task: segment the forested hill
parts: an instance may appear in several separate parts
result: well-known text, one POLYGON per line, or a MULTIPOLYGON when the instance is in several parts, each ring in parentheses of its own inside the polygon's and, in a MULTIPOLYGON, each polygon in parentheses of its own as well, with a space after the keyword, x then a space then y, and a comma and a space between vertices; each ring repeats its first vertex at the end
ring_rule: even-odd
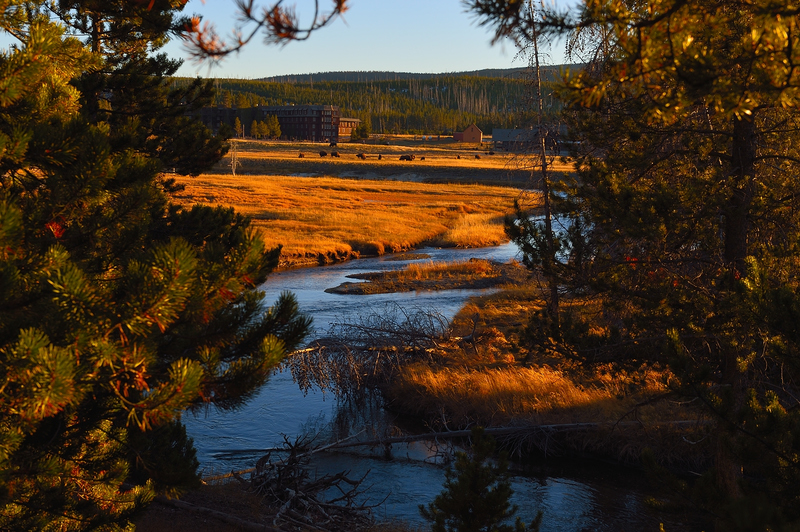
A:
MULTIPOLYGON (((523 68, 503 70, 450 74, 408 74, 388 72, 350 72, 281 77, 281 81, 222 79, 216 80, 216 105, 244 108, 260 105, 279 105, 328 104, 340 107, 342 116, 357 118, 370 124, 374 133, 450 134, 454 131, 461 131, 473 122, 488 135, 494 128, 511 128, 524 126, 530 122, 531 87, 523 68), (475 75, 482 72, 500 72, 502 76, 475 75)), ((553 111, 558 107, 551 95, 551 89, 558 71, 557 67, 550 67, 545 78, 546 109, 553 111)), ((188 80, 175 79, 176 84, 187 83, 188 80)))
MULTIPOLYGON (((332 81, 349 81, 362 82, 407 80, 411 79, 420 80, 428 80, 443 77, 462 77, 467 76, 501 78, 510 78, 525 79, 528 68, 522 67, 520 68, 498 69, 483 69, 479 70, 448 73, 418 73, 383 71, 358 71, 336 72, 325 72, 309 74, 286 75, 260 78, 260 81, 269 81, 287 83, 302 83, 332 81)), ((556 65, 542 67, 543 77, 550 81, 555 80, 561 71, 574 66, 575 65, 556 65)))

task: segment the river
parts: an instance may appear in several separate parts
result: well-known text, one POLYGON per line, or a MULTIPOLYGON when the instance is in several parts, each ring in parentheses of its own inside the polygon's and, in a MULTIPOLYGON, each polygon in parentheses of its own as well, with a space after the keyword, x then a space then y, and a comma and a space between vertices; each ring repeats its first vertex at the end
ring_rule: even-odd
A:
MULTIPOLYGON (((661 522, 665 523, 666 530, 702 530, 694 517, 656 512, 644 502, 652 490, 639 472, 584 461, 547 459, 513 478, 514 502, 519 508, 518 515, 528 521, 540 510, 544 511, 543 532, 585 531, 658 530, 661 522)), ((264 453, 257 450, 280 445, 285 434, 291 441, 300 434, 324 430, 327 424, 344 419, 351 424, 389 424, 393 421, 380 409, 354 413, 340 411, 335 397, 313 390, 303 395, 288 371, 276 371, 257 396, 237 411, 221 413, 212 410, 203 415, 184 417, 188 432, 194 439, 204 475, 249 468, 264 453)), ((324 293, 325 289, 350 280, 347 275, 405 267, 410 261, 397 261, 386 256, 347 262, 325 267, 290 270, 273 274, 262 287, 269 301, 274 301, 282 291, 289 290, 297 296, 301 310, 314 318, 314 336, 324 334, 333 320, 351 320, 361 313, 379 311, 391 304, 435 310, 449 318, 453 316, 469 297, 478 294, 477 290, 361 295, 340 295, 324 293)), ((320 473, 349 470, 351 479, 369 472, 368 479, 370 502, 386 501, 374 511, 378 518, 401 519, 416 525, 423 524, 417 505, 430 503, 441 490, 445 478, 440 453, 424 443, 393 445, 390 457, 382 450, 320 453, 311 465, 320 473)), ((474 257, 505 262, 517 256, 517 246, 508 245, 470 250, 446 249, 422 249, 435 261, 465 260, 474 257)))

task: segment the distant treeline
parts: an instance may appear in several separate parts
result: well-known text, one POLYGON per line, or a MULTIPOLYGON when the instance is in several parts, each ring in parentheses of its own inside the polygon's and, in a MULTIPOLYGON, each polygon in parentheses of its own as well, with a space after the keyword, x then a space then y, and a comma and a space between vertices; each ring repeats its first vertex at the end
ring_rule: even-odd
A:
MULTIPOLYGON (((450 74, 406 74, 386 72, 371 73, 359 72, 318 74, 287 77, 299 79, 280 81, 219 79, 214 82, 217 90, 215 104, 219 106, 245 108, 258 105, 327 104, 338 106, 343 116, 357 118, 370 123, 374 133, 448 134, 463 130, 473 122, 488 135, 493 129, 523 127, 532 122, 532 89, 525 69, 502 70, 503 76, 488 77, 468 73, 450 74), (342 80, 354 76, 363 76, 363 81, 342 80)), ((545 107, 549 113, 556 111, 559 103, 552 97, 553 81, 558 71, 554 66, 545 72, 545 107)), ((175 84, 185 83, 186 80, 176 79, 175 84)))
MULTIPOLYGON (((258 80, 286 83, 301 83, 335 81, 354 81, 359 82, 382 81, 393 81, 414 79, 419 80, 426 80, 444 77, 463 77, 468 76, 498 78, 514 78, 523 79, 527 76, 528 68, 494 69, 486 69, 438 74, 385 71, 344 71, 307 74, 285 75, 262 78, 258 80)), ((562 70, 572 67, 569 65, 559 65, 557 66, 546 66, 542 68, 544 78, 550 81, 556 80, 562 70)))

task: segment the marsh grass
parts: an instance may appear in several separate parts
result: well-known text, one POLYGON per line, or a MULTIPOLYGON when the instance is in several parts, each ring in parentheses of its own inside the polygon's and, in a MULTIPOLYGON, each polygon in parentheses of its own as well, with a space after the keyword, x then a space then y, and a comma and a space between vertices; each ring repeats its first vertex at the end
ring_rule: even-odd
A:
POLYGON ((384 273, 387 279, 434 280, 445 278, 462 277, 472 278, 485 276, 494 272, 491 265, 487 260, 470 260, 466 261, 442 262, 428 262, 409 264, 404 270, 390 271, 384 273))
MULTIPOLYGON (((517 191, 512 188, 462 184, 434 185, 425 183, 283 176, 234 176, 219 174, 206 174, 193 178, 178 177, 177 182, 186 187, 173 198, 183 205, 200 204, 230 206, 252 218, 254 226, 261 230, 268 246, 283 246, 283 259, 292 262, 321 257, 343 258, 403 251, 427 242, 436 241, 449 230, 463 224, 468 217, 500 218, 511 211, 517 191)), ((482 245, 497 238, 482 236, 480 224, 473 224, 471 244, 463 237, 458 246, 482 245)))
POLYGON ((498 245, 508 240, 504 226, 504 217, 490 214, 468 214, 461 217, 456 223, 454 227, 450 228, 436 240, 436 244, 442 247, 481 247, 498 245))
POLYGON ((393 407, 401 406, 396 402, 403 401, 400 410, 424 413, 428 417, 444 416, 450 426, 464 426, 475 422, 489 426, 506 424, 513 419, 525 418, 538 423, 566 423, 612 417, 615 411, 619 413, 618 402, 608 390, 594 386, 579 386, 559 370, 547 367, 525 367, 515 366, 475 369, 460 367, 432 367, 418 365, 409 368, 398 377, 392 388, 393 407))
MULTIPOLYGON (((558 441, 582 452, 589 450, 634 463, 644 447, 653 448, 662 463, 680 463, 683 468, 689 460, 699 460, 700 445, 692 456, 677 451, 686 435, 691 440, 702 440, 702 435, 682 433, 680 429, 669 429, 669 422, 686 420, 697 421, 700 415, 692 407, 673 400, 664 400, 669 390, 670 372, 656 364, 623 367, 617 364, 583 364, 556 351, 540 350, 531 352, 532 346, 525 340, 525 329, 532 315, 542 308, 541 289, 535 283, 506 288, 499 292, 471 299, 452 321, 452 335, 469 338, 445 351, 433 362, 421 362, 403 369, 385 389, 392 410, 422 416, 432 427, 458 429, 473 425, 496 426, 519 423, 544 424, 607 423, 607 427, 619 426, 612 434, 592 432, 571 435, 558 441)), ((565 305, 592 312, 592 308, 579 301, 566 300, 565 305)), ((691 430, 702 431, 701 424, 691 430)))

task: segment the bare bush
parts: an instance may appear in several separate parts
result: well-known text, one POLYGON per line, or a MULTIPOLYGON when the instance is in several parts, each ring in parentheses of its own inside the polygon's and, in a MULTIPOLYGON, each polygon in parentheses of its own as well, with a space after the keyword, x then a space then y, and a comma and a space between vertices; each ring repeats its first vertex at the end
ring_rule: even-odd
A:
POLYGON ((396 305, 388 305, 378 311, 358 317, 356 322, 339 322, 331 325, 327 336, 316 341, 306 349, 294 353, 285 363, 302 390, 306 391, 315 386, 324 391, 330 391, 339 396, 354 395, 366 389, 378 387, 389 380, 402 365, 421 360, 430 360, 435 357, 442 344, 449 340, 450 322, 441 314, 432 310, 415 309, 409 310, 396 305))

